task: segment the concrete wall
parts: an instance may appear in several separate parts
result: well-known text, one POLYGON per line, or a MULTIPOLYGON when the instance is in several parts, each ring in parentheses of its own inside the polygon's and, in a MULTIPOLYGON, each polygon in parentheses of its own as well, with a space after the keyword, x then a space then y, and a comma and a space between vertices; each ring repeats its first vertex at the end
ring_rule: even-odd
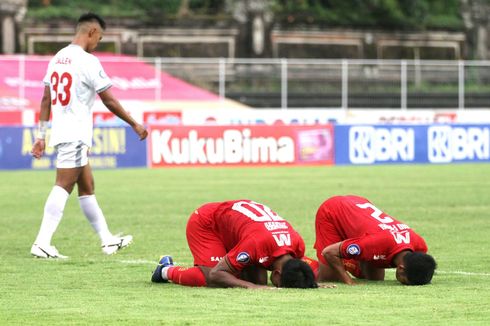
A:
POLYGON ((19 24, 22 20, 27 10, 27 0, 1 0, 0 5, 0 53, 11 54, 16 53, 19 48, 17 35, 18 37, 19 24))
MULTIPOLYGON (((157 29, 113 27, 108 28, 101 44, 101 50, 147 57, 224 57, 228 58, 243 57, 302 58, 399 59, 464 59, 466 55, 466 34, 459 32, 420 32, 416 33, 344 30, 337 29, 323 30, 284 30, 272 29, 268 30, 258 22, 254 34, 262 34, 253 36, 246 34, 249 29, 243 27, 221 29, 217 28, 161 28, 157 29)), ((65 27, 25 27, 21 33, 21 45, 22 51, 30 54, 52 52, 70 41, 73 35, 73 28, 65 27)))

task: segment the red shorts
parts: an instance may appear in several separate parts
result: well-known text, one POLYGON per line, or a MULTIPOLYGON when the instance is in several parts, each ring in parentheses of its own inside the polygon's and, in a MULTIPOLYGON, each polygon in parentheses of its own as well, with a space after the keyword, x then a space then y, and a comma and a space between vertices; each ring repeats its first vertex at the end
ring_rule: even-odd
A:
POLYGON ((328 265, 321 253, 322 253, 323 249, 332 244, 334 244, 343 240, 337 229, 331 216, 330 203, 337 199, 334 197, 324 202, 319 208, 316 214, 315 223, 315 231, 316 237, 314 247, 316 250, 318 261, 324 264, 328 265))
POLYGON ((212 230, 212 224, 205 214, 209 214, 210 210, 206 210, 205 204, 203 207, 199 209, 200 214, 194 213, 189 218, 186 229, 186 234, 188 245, 194 258, 194 265, 201 266, 214 267, 227 253, 224 245, 216 233, 212 230))

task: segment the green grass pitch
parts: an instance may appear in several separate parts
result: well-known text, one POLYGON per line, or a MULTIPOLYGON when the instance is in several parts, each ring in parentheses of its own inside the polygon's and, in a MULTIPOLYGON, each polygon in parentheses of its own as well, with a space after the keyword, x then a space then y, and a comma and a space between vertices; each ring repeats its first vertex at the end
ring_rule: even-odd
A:
POLYGON ((66 261, 46 261, 32 258, 28 252, 40 225, 44 202, 54 181, 54 171, 0 171, 0 217, 1 221, 0 254, 0 325, 71 325, 76 324, 171 325, 433 325, 490 324, 490 164, 457 164, 453 165, 396 165, 349 167, 183 168, 94 170, 97 197, 113 232, 123 231, 134 235, 133 245, 114 256, 106 257, 100 251, 98 239, 79 209, 75 191, 68 201, 63 219, 53 241, 61 253, 71 257, 66 261), (204 202, 244 198, 264 203, 290 221, 305 239, 308 256, 314 257, 314 218, 317 207, 328 197, 339 194, 357 194, 367 197, 380 209, 408 224, 426 239, 430 252, 438 262, 438 270, 431 285, 419 287, 406 287, 396 283, 393 270, 388 271, 386 282, 362 282, 357 286, 338 285, 333 289, 299 290, 259 290, 192 288, 169 284, 152 284, 149 279, 160 254, 171 254, 178 265, 191 265, 192 259, 185 240, 185 227, 188 215, 204 202))

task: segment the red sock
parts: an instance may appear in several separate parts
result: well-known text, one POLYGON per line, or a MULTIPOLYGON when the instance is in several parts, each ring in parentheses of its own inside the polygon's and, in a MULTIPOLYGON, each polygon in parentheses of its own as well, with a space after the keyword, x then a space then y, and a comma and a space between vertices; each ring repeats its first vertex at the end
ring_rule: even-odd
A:
POLYGON ((175 266, 176 267, 170 267, 167 272, 168 279, 174 283, 187 286, 193 286, 197 287, 202 286, 206 286, 206 281, 204 275, 199 267, 192 267, 188 268, 175 266))

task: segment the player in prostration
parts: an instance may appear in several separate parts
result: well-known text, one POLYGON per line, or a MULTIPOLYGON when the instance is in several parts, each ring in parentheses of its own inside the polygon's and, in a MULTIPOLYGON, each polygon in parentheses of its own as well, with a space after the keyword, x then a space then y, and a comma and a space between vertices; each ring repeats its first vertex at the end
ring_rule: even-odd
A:
POLYGON ((45 85, 41 103, 40 120, 35 142, 32 149, 32 154, 37 160, 44 154, 46 133, 49 119, 52 112, 52 124, 49 145, 54 147, 57 153, 56 166, 56 181, 46 201, 41 226, 36 239, 31 248, 31 255, 42 258, 65 258, 51 243, 52 237, 61 220, 66 202, 75 185, 78 186, 79 203, 83 212, 100 238, 103 252, 110 255, 132 242, 132 235, 116 236, 111 233, 94 194, 94 179, 88 159, 88 151, 92 144, 93 130, 93 120, 92 107, 97 93, 108 109, 131 126, 141 141, 147 137, 147 130, 129 115, 110 91, 112 84, 97 58, 91 54, 102 38, 105 22, 100 16, 90 13, 80 16, 72 43, 59 51, 50 61, 43 81, 45 85))
POLYGON ((421 285, 430 283, 436 268, 436 263, 433 257, 427 254, 428 249, 424 239, 407 225, 387 215, 365 198, 358 196, 334 196, 322 203, 317 212, 315 225, 316 237, 315 247, 320 264, 318 272, 318 281, 341 281, 348 284, 355 284, 347 272, 348 271, 356 277, 372 280, 384 280, 386 268, 396 268, 396 277, 399 282, 406 285, 421 285))
POLYGON ((304 255, 305 246, 302 238, 289 223, 265 205, 249 200, 235 200, 231 201, 208 203, 198 208, 189 218, 186 229, 187 242, 194 258, 194 267, 188 268, 174 266, 171 256, 163 256, 160 261, 152 276, 152 281, 158 283, 171 281, 178 284, 190 286, 261 288, 267 288, 267 270, 272 271, 270 277, 272 284, 278 287, 309 288, 317 288, 312 269, 301 259, 304 255))

